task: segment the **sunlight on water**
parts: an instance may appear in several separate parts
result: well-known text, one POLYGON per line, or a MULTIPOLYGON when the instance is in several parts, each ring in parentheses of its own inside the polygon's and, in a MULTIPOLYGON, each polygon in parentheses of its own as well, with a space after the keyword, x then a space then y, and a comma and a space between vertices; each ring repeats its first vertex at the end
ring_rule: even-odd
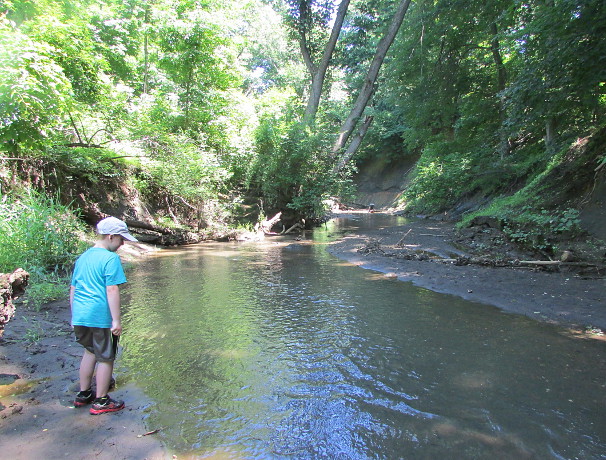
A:
POLYGON ((313 233, 313 240, 270 240, 262 244, 215 243, 192 246, 145 260, 130 272, 125 295, 124 333, 120 372, 143 388, 153 401, 148 421, 150 428, 160 428, 165 441, 180 458, 517 458, 600 458, 606 450, 605 392, 606 358, 604 343, 580 341, 563 336, 556 328, 516 316, 504 314, 494 308, 427 291, 339 261, 326 252, 324 245, 350 228, 374 224, 368 214, 352 222, 336 221, 313 233))

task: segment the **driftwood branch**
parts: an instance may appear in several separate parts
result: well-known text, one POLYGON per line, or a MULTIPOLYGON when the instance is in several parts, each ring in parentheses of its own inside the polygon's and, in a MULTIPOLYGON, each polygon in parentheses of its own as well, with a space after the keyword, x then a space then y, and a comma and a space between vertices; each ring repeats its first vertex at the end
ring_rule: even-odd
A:
POLYGON ((194 206, 189 203, 183 198, 180 196, 176 195, 177 198, 187 206, 190 208, 195 210, 198 211, 198 208, 194 206))
MULTIPOLYGON (((111 138, 114 139, 113 133, 107 129, 105 128, 101 128, 96 131, 96 132, 92 134, 88 140, 88 143, 91 143, 93 138, 99 133, 101 132, 105 132, 110 135, 111 138)), ((108 142, 104 142, 104 143, 108 143, 109 141, 108 142)))
POLYGON ((564 262, 558 261, 540 261, 542 260, 535 261, 531 260, 527 260, 525 261, 520 261, 518 262, 519 264, 530 265, 549 266, 562 264, 564 262))
POLYGON ((401 247, 402 244, 404 240, 412 230, 412 229, 413 228, 409 229, 407 233, 395 244, 395 247, 401 247))
POLYGON ((278 222, 280 221, 282 212, 278 212, 275 216, 268 220, 261 222, 256 225, 256 229, 257 231, 267 235, 277 235, 278 233, 271 231, 272 227, 278 222))
POLYGON ((98 144, 93 144, 82 142, 77 142, 73 143, 69 143, 64 145, 67 147, 74 148, 74 147, 93 148, 102 148, 102 146, 98 144))
POLYGON ((74 119, 71 113, 69 113, 69 118, 71 123, 79 142, 77 143, 81 144, 84 144, 82 137, 77 127, 74 119))
POLYGON ((304 226, 300 223, 296 223, 293 225, 288 229, 280 233, 280 234, 284 235, 289 233, 297 229, 304 229, 304 226))

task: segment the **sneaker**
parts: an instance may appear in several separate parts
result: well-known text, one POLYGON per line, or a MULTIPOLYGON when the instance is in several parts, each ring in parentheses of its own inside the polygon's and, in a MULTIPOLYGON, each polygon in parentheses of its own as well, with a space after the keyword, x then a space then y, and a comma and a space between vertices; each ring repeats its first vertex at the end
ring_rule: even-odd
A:
POLYGON ((116 412, 122 410, 125 406, 123 401, 116 400, 110 399, 109 395, 102 398, 96 398, 91 407, 90 412, 92 415, 96 415, 109 412, 116 412))
POLYGON ((76 407, 81 407, 90 404, 95 398, 95 396, 91 388, 87 390, 81 391, 77 393, 74 403, 75 408, 76 407))

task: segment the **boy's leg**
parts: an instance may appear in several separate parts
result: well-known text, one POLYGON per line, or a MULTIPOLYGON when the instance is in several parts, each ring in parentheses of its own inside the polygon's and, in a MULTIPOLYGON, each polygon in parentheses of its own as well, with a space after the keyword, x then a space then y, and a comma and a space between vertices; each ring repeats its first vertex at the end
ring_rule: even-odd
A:
POLYGON ((108 390, 112 376, 113 366, 113 361, 108 362, 99 362, 97 367, 96 382, 97 382, 96 397, 90 409, 90 413, 93 415, 119 411, 124 408, 124 402, 120 400, 115 400, 109 397, 108 390))
POLYGON ((105 329, 95 329, 96 336, 95 349, 95 353, 97 357, 96 392, 96 397, 90 409, 90 413, 94 415, 118 411, 124 409, 124 402, 111 399, 108 394, 110 384, 112 376, 114 360, 116 355, 118 339, 117 336, 113 336, 109 328, 105 329))
POLYGON ((93 374, 95 369, 96 360, 95 355, 87 350, 85 350, 81 361, 79 373, 80 381, 80 390, 83 391, 89 390, 91 387, 93 374))
POLYGON ((97 366, 96 383, 96 397, 99 398, 106 396, 109 390, 110 382, 112 377, 113 367, 113 362, 99 362, 97 366))

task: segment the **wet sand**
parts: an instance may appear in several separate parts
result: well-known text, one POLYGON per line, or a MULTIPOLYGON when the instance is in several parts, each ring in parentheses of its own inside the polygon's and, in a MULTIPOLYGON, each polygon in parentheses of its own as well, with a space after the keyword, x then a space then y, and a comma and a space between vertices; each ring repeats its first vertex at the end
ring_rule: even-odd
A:
MULTIPOLYGON (((579 333, 591 332, 596 329, 606 330, 606 278, 593 276, 581 275, 564 267, 555 273, 534 267, 491 267, 475 265, 457 265, 439 260, 468 255, 458 242, 458 236, 453 224, 420 218, 404 225, 350 234, 329 248, 329 252, 340 258, 363 268, 379 271, 386 275, 437 292, 455 295, 468 300, 498 307, 506 312, 525 315, 536 320, 557 324, 579 333), (431 254, 429 260, 409 260, 397 257, 398 252, 403 251, 431 254)), ((585 334, 600 339, 600 334, 585 334)))

